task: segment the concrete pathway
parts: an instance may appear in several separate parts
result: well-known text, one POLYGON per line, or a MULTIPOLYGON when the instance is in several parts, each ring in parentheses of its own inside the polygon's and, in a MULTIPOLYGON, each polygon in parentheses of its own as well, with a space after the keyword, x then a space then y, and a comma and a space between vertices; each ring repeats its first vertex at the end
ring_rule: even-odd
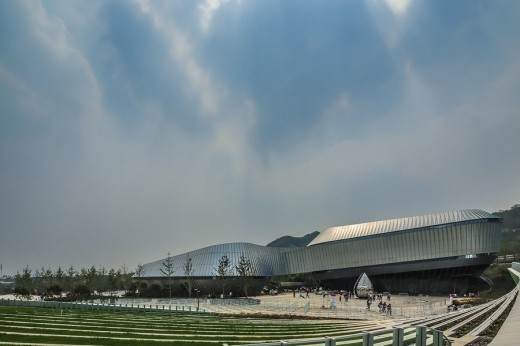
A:
MULTIPOLYGON (((517 295, 517 298, 507 318, 498 333, 489 345, 490 346, 520 346, 520 301, 517 295)), ((514 277, 515 275, 517 279, 515 282, 518 282, 518 278, 520 278, 520 272, 514 269, 518 269, 518 263, 516 263, 516 267, 514 263, 512 268, 508 269, 514 277)))

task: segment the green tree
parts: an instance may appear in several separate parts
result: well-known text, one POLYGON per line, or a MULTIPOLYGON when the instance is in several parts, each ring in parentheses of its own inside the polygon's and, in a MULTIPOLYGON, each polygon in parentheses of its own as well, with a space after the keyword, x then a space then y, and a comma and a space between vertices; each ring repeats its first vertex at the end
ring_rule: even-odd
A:
POLYGON ((236 271, 240 278, 242 288, 246 297, 248 297, 248 290, 252 283, 253 275, 253 270, 252 261, 248 258, 242 253, 239 259, 239 263, 236 267, 236 271))
POLYGON ((215 273, 217 277, 219 286, 222 290, 222 295, 224 298, 230 277, 233 275, 233 267, 231 261, 227 255, 223 255, 219 260, 218 267, 214 269, 215 273))
POLYGON ((62 291, 62 287, 61 286, 57 284, 54 284, 48 288, 47 289, 46 293, 51 296, 61 296, 62 291))
POLYGON ((42 266, 41 270, 37 269, 35 270, 33 278, 33 289, 37 291, 37 292, 41 292, 44 291, 43 280, 43 274, 45 271, 44 267, 42 266))
POLYGON ((98 272, 94 265, 92 267, 85 271, 83 267, 81 272, 84 277, 85 286, 91 293, 96 289, 98 285, 97 280, 98 282, 98 272))
POLYGON ((107 271, 104 266, 100 266, 99 270, 98 268, 97 276, 96 289, 99 293, 107 291, 108 285, 107 279, 108 279, 107 275, 107 271))
POLYGON ((91 295, 91 290, 87 286, 83 284, 80 284, 75 287, 73 293, 72 291, 72 296, 77 300, 87 300, 91 295))
POLYGON ((136 266, 134 277, 135 275, 135 280, 137 287, 137 293, 139 297, 141 291, 145 284, 141 281, 144 276, 146 272, 146 268, 140 263, 136 266))
POLYGON ((110 295, 113 295, 114 291, 115 291, 117 286, 117 282, 116 271, 112 268, 108 271, 107 278, 107 284, 110 295))
POLYGON ((173 263, 173 259, 170 254, 170 252, 169 251, 167 257, 162 263, 162 268, 160 268, 160 270, 164 278, 166 279, 167 285, 166 285, 169 292, 169 296, 171 299, 172 295, 173 277, 174 272, 173 263))
POLYGON ((42 268, 42 287, 45 292, 49 291, 50 287, 54 285, 54 274, 50 267, 44 270, 43 266, 42 268))
POLYGON ((188 292, 189 297, 191 298, 192 294, 193 284, 193 276, 194 272, 193 268, 192 259, 189 253, 188 254, 185 261, 183 265, 184 275, 184 285, 186 288, 188 292))
POLYGON ((118 282, 120 283, 120 287, 124 290, 125 294, 127 293, 129 285, 131 281, 131 276, 128 272, 128 269, 125 263, 123 265, 117 272, 118 282))
POLYGON ((91 289, 87 287, 87 283, 88 271, 86 268, 82 267, 77 274, 77 278, 74 289, 74 292, 76 292, 76 287, 77 289, 80 285, 85 287, 89 289, 91 289))
POLYGON ((55 281, 55 285, 57 285, 61 287, 63 291, 63 287, 65 286, 65 274, 60 265, 54 274, 55 281))
POLYGON ((20 275, 19 271, 15 276, 15 293, 20 295, 27 299, 29 299, 31 292, 33 288, 33 281, 31 277, 31 271, 28 266, 27 264, 20 275))
POLYGON ((72 265, 67 269, 65 280, 65 290, 70 293, 72 293, 75 287, 75 283, 78 274, 75 269, 72 265))

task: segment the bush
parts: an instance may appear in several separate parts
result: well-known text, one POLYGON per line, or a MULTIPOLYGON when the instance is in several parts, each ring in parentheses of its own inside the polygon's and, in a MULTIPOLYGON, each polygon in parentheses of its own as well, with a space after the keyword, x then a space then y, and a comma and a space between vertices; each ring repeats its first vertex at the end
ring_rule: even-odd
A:
POLYGON ((488 299, 477 297, 466 297, 464 298, 460 298, 454 299, 453 304, 457 306, 462 306, 467 304, 472 305, 478 305, 486 303, 490 300, 488 299))
POLYGON ((75 300, 85 300, 89 299, 91 295, 91 291, 90 290, 87 286, 83 285, 78 285, 73 291, 71 295, 75 300))
POLYGON ((506 265, 492 265, 486 269, 483 274, 490 278, 493 282, 493 286, 491 292, 485 292, 481 294, 482 297, 491 298, 495 299, 503 295, 512 290, 516 286, 508 270, 510 266, 506 265))
POLYGON ((54 285, 46 289, 48 295, 54 295, 61 296, 61 294, 63 290, 61 286, 57 284, 54 285))
POLYGON ((99 300, 102 302, 108 302, 108 301, 113 304, 117 301, 117 297, 113 296, 91 295, 87 298, 77 298, 72 294, 70 294, 65 297, 51 297, 44 299, 47 301, 69 302, 84 301, 99 300))
POLYGON ((17 286, 14 291, 14 293, 22 296, 27 298, 29 297, 31 292, 26 288, 21 286, 17 286))

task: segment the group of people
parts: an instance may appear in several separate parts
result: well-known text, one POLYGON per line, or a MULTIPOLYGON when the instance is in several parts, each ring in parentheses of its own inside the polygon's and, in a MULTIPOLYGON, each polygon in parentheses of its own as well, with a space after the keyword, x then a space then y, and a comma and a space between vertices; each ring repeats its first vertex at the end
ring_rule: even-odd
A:
MULTIPOLYGON (((309 292, 313 292, 314 291, 318 292, 322 291, 324 296, 329 294, 329 292, 323 291, 321 287, 320 288, 316 287, 315 289, 311 288, 303 287, 298 290, 300 299, 301 298, 309 298, 309 292)), ((353 292, 349 291, 344 291, 342 290, 338 292, 337 291, 333 291, 338 297, 339 295, 339 301, 342 301, 342 298, 344 298, 346 303, 347 302, 349 298, 354 298, 355 296, 353 292)), ((293 297, 296 297, 296 290, 293 289, 293 297)))
MULTIPOLYGON (((388 315, 392 315, 392 307, 390 302, 391 298, 391 294, 387 292, 383 293, 370 293, 367 298, 367 310, 371 311, 370 310, 371 305, 377 298, 378 302, 379 313, 384 313, 388 315), (383 302, 385 295, 387 301, 383 302)), ((341 291, 337 294, 340 302, 344 298, 346 303, 349 298, 354 298, 355 296, 354 292, 348 291, 341 291)), ((309 292, 312 290, 308 288, 301 288, 299 291, 299 298, 309 298, 309 292)), ((296 290, 293 290, 293 297, 297 296, 296 295, 296 290)), ((323 295, 325 298, 326 293, 324 291, 323 295)), ((318 291, 318 287, 316 290, 318 291)))
POLYGON ((385 313, 388 315, 392 315, 392 310, 391 303, 388 303, 380 301, 378 305, 379 311, 379 313, 385 313))
POLYGON ((369 310, 370 312, 371 303, 377 299, 379 300, 378 306, 380 314, 381 313, 386 313, 387 315, 391 315, 392 313, 392 309, 390 301, 391 299, 391 294, 389 293, 384 294, 382 293, 370 293, 367 298, 367 310, 369 310), (388 305, 387 302, 383 302, 383 298, 385 294, 388 302, 388 305))
POLYGON ((454 304, 450 304, 452 305, 448 305, 447 308, 447 312, 453 311, 457 311, 458 309, 458 307, 454 304))

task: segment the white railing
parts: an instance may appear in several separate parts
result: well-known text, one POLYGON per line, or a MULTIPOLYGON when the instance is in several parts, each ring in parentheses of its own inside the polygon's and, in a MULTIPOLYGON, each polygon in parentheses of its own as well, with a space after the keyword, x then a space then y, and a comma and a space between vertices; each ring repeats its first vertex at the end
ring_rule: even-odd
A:
POLYGON ((277 342, 249 344, 242 344, 238 346, 273 346, 304 345, 327 346, 355 345, 372 346, 377 345, 400 346, 406 345, 427 346, 450 346, 451 342, 444 336, 442 331, 440 331, 422 326, 417 327, 401 328, 395 328, 333 337, 316 338, 303 340, 282 340, 277 342))

